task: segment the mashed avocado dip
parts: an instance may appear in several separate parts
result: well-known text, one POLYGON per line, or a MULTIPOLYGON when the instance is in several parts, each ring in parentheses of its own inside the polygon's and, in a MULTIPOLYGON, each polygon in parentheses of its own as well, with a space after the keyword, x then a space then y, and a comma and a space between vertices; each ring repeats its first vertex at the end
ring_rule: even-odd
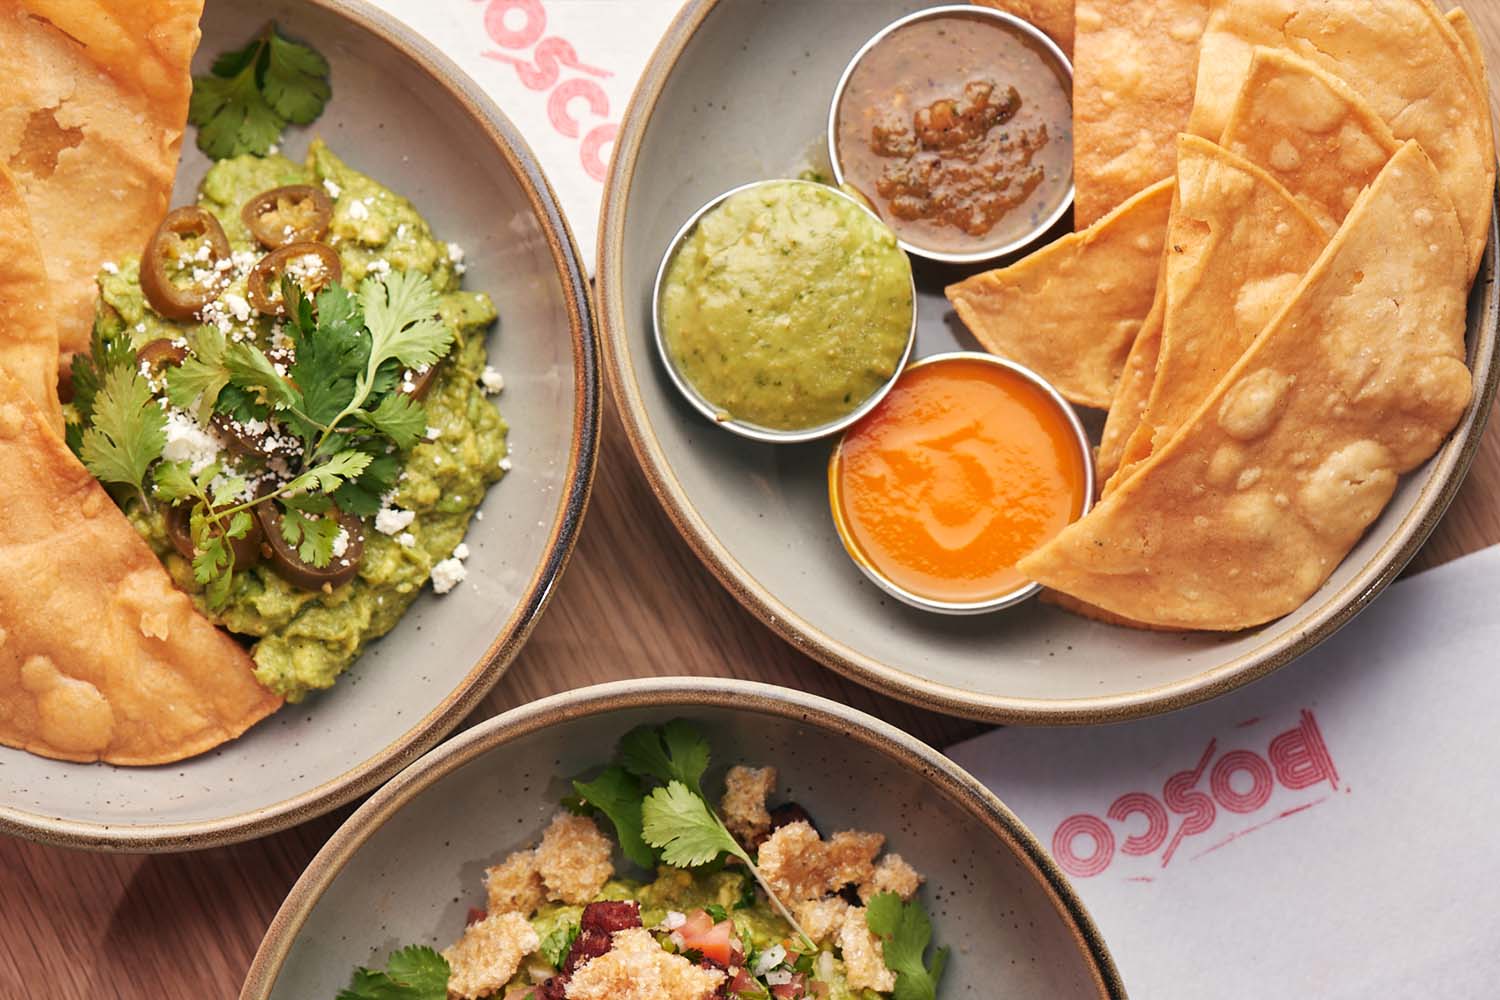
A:
POLYGON ((873 214, 836 190, 810 182, 789 180, 763 183, 735 193, 705 213, 672 256, 660 291, 661 334, 677 370, 723 417, 777 430, 807 430, 831 423, 855 411, 891 379, 900 366, 910 335, 914 305, 910 264, 894 236, 873 214))
MULTIPOLYGON (((279 323, 245 309, 246 271, 264 254, 241 219, 241 207, 259 193, 287 185, 321 185, 333 206, 326 242, 339 254, 345 287, 354 288, 368 275, 400 270, 427 275, 440 295, 440 319, 455 334, 452 350, 438 366, 423 399, 428 433, 401 456, 402 473, 381 514, 393 514, 399 530, 388 530, 392 518, 365 518, 363 559, 352 581, 314 591, 295 586, 262 562, 234 574, 232 589, 222 607, 210 608, 189 562, 171 544, 162 505, 129 504, 127 513, 179 584, 212 620, 231 631, 257 640, 252 652, 259 681, 291 702, 301 700, 309 691, 329 687, 369 640, 390 631, 433 573, 434 566, 453 557, 488 486, 503 476, 507 426, 480 384, 486 370, 485 330, 497 317, 488 295, 460 290, 461 251, 439 241, 409 201, 343 163, 321 142, 315 142, 304 165, 280 156, 240 156, 214 164, 201 183, 199 205, 218 218, 234 252, 233 276, 220 298, 219 324, 231 340, 242 335, 273 346, 280 336, 279 323)), ((138 258, 106 266, 95 328, 105 339, 128 336, 136 349, 162 339, 179 341, 199 324, 166 320, 144 302, 138 258)))

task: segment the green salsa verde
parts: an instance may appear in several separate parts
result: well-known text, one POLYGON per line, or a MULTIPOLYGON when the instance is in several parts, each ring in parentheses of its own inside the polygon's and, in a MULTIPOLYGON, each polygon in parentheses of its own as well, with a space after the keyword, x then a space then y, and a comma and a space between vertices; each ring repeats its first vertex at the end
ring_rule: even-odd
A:
MULTIPOLYGON (((252 653, 259 681, 291 702, 299 701, 310 691, 327 688, 353 662, 367 642, 391 630, 431 576, 434 566, 454 553, 489 486, 504 476, 507 425, 480 385, 486 365, 485 331, 498 317, 488 294, 461 290, 457 253, 439 240, 408 200, 346 165, 321 142, 314 142, 304 165, 280 156, 242 156, 217 162, 202 180, 198 204, 218 218, 236 254, 258 259, 264 253, 241 219, 240 207, 263 191, 291 184, 322 184, 334 204, 327 242, 339 253, 345 287, 354 288, 369 274, 389 269, 425 273, 441 296, 440 319, 454 331, 454 348, 441 363, 423 400, 429 434, 401 456, 402 474, 388 505, 415 515, 399 534, 376 531, 366 519, 363 560, 353 581, 324 591, 302 590, 262 562, 236 573, 227 602, 216 610, 208 605, 189 562, 170 544, 162 504, 149 510, 132 500, 126 513, 180 586, 215 624, 256 640, 252 653)), ((140 260, 132 257, 102 272, 95 329, 106 338, 128 336, 136 349, 157 340, 179 338, 198 324, 169 321, 147 305, 140 282, 140 260)), ((260 343, 274 337, 275 321, 258 313, 241 322, 260 343)), ((238 268, 219 301, 246 296, 244 268, 238 268)))
POLYGON ((837 190, 807 181, 791 180, 760 184, 732 195, 705 213, 674 254, 666 270, 659 303, 663 341, 676 368, 692 387, 726 418, 777 430, 807 430, 833 422, 858 409, 897 373, 910 339, 914 305, 910 264, 892 232, 871 213, 837 190))

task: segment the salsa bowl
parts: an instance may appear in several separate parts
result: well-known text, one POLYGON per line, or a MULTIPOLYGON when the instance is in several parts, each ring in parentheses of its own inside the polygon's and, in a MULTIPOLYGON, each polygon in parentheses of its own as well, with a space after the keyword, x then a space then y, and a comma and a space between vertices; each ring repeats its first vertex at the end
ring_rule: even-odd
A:
POLYGON ((1037 840, 996 797, 940 754, 906 734, 857 711, 807 694, 745 681, 666 678, 601 685, 547 698, 487 721, 429 753, 364 804, 315 857, 278 912, 250 968, 240 1000, 272 1000, 333 995, 346 985, 354 965, 381 966, 389 950, 407 944, 444 944, 458 936, 470 905, 483 900, 480 871, 533 841, 571 787, 566 779, 605 760, 619 737, 636 726, 686 719, 710 738, 719 767, 710 770, 710 783, 728 762, 776 766, 780 779, 828 832, 853 827, 889 832, 889 845, 927 875, 926 898, 938 943, 952 947, 940 996, 1124 997, 1124 990, 1107 949, 1066 879, 1037 840))
MULTIPOLYGON (((587 501, 596 455, 599 405, 595 342, 584 269, 552 192, 534 157, 509 121, 456 67, 394 19, 357 0, 280 0, 251 7, 210 1, 194 69, 204 73, 217 54, 241 44, 272 19, 291 37, 313 39, 331 64, 334 96, 317 124, 285 135, 287 153, 297 158, 317 136, 414 203, 442 236, 467 248, 468 287, 490 290, 502 317, 487 338, 491 362, 506 378, 500 406, 511 426, 511 472, 490 491, 468 535, 468 580, 443 598, 425 592, 389 634, 373 643, 334 688, 285 707, 237 740, 178 764, 137 769, 60 762, 0 749, 0 831, 67 846, 119 851, 178 851, 246 840, 308 820, 370 791, 450 733, 495 684, 530 633, 569 557, 587 501)), ((172 204, 189 203, 208 164, 187 137, 172 204)))

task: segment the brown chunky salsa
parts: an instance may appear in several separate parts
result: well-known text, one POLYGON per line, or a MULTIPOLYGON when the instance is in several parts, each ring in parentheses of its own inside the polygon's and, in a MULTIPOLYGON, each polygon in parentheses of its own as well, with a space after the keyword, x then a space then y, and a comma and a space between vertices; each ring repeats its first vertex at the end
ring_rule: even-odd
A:
POLYGON ((836 126, 837 154, 846 182, 860 190, 901 238, 914 246, 946 253, 973 253, 1013 243, 1045 222, 1066 197, 1072 182, 1071 100, 1069 82, 1048 51, 1018 29, 983 15, 953 13, 917 20, 897 28, 870 48, 851 73, 838 106, 836 126))

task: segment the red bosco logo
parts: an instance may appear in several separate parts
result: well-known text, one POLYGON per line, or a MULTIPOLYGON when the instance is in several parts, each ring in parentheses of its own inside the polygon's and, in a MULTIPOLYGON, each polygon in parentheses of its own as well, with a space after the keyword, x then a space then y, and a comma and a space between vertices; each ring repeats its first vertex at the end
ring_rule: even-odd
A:
POLYGON ((609 121, 610 98, 596 80, 612 77, 612 71, 582 63, 573 45, 559 36, 546 36, 548 16, 542 0, 488 0, 484 16, 486 35, 504 51, 490 50, 483 53, 484 57, 512 66, 522 84, 531 90, 546 93, 548 117, 554 129, 566 138, 579 140, 580 162, 591 178, 603 182, 607 169, 604 151, 615 139, 619 123, 609 121), (597 123, 591 125, 574 112, 581 107, 597 123))
MULTIPOLYGON (((1267 811, 1264 821, 1234 830, 1214 847, 1320 803, 1326 796, 1276 811, 1268 809, 1278 788, 1297 793, 1326 784, 1334 792, 1339 788, 1337 771, 1313 712, 1303 709, 1296 726, 1273 737, 1263 754, 1249 749, 1233 749, 1221 753, 1218 739, 1211 740, 1193 768, 1172 774, 1164 781, 1159 794, 1133 790, 1116 798, 1101 816, 1085 813, 1072 815, 1060 822, 1052 838, 1052 852, 1064 871, 1083 879, 1105 873, 1120 855, 1135 857, 1160 856, 1160 868, 1169 865, 1187 839, 1205 835, 1224 819, 1267 811)), ((1241 724, 1242 728, 1253 726, 1261 720, 1254 719, 1241 724)))

